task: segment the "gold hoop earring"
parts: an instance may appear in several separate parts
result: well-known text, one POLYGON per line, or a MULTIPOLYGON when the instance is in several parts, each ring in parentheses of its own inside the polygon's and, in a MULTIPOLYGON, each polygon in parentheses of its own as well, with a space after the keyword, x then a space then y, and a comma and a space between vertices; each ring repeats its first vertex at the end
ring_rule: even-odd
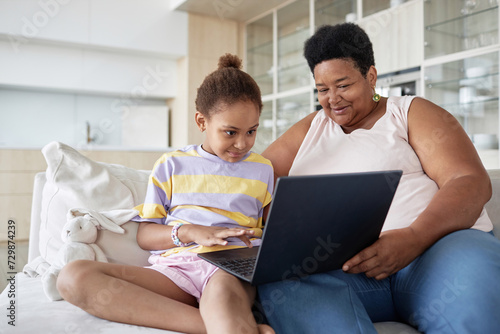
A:
POLYGON ((377 93, 375 92, 372 98, 373 101, 375 102, 379 102, 381 98, 381 96, 377 93))

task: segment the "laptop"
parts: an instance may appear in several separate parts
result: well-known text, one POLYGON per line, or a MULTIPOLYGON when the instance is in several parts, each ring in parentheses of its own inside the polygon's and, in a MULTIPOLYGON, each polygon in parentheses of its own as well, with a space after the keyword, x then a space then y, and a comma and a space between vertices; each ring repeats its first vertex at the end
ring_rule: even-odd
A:
POLYGON ((197 254, 203 259, 253 285, 257 285, 276 281, 302 278, 312 274, 338 269, 350 258, 376 241, 380 233, 402 174, 401 170, 391 171, 281 177, 277 180, 274 194, 263 232, 261 245, 257 247, 232 249, 197 254))

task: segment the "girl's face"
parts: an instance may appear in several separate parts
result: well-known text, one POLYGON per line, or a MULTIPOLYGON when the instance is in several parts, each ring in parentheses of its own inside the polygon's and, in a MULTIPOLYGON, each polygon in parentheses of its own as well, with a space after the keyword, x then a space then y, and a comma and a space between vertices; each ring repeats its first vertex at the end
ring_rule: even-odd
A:
POLYGON ((318 92, 318 99, 326 114, 345 129, 351 131, 362 126, 365 119, 374 109, 376 105, 372 98, 376 81, 376 69, 372 66, 369 70, 365 78, 361 73, 354 65, 352 61, 341 59, 332 59, 320 63, 315 66, 314 71, 315 82, 318 92))
POLYGON ((257 129, 259 125, 259 111, 256 105, 249 101, 239 101, 230 105, 223 103, 218 106, 218 111, 212 114, 209 119, 197 111, 195 116, 196 122, 201 131, 206 131, 206 138, 202 146, 206 152, 213 154, 226 161, 231 162, 238 162, 248 153, 253 146, 255 141, 257 129))

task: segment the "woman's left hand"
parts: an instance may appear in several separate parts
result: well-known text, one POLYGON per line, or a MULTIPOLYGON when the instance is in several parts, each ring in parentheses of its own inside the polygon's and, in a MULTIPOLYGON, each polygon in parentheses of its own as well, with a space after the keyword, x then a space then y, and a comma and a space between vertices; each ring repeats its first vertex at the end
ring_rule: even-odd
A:
POLYGON ((391 230, 383 232, 378 240, 373 244, 360 252, 345 263, 342 269, 346 272, 355 274, 364 272, 367 277, 373 277, 378 280, 384 279, 400 270, 409 264, 425 250, 422 246, 411 227, 406 228, 391 230))

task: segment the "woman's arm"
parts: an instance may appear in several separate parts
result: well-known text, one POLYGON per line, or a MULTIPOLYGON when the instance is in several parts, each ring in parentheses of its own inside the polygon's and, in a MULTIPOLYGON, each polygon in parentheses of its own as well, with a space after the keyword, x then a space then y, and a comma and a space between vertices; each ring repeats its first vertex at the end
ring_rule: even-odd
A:
POLYGON ((365 272, 367 276, 382 279, 402 269, 442 237, 455 231, 470 228, 475 222, 492 193, 490 180, 471 141, 457 120, 445 110, 427 100, 415 97, 408 112, 408 128, 409 142, 416 153, 426 174, 437 183, 439 189, 427 207, 409 227, 384 232, 378 241, 345 263, 343 269, 350 273, 365 272))
POLYGON ((266 158, 270 160, 273 166, 276 179, 281 176, 287 176, 297 153, 310 127, 311 123, 317 112, 313 112, 295 124, 267 148, 262 154, 266 158))
POLYGON ((417 98, 412 104, 409 111, 409 142, 417 154, 426 174, 437 183, 439 190, 430 203, 414 223, 410 226, 424 247, 429 247, 442 237, 457 230, 470 228, 478 218, 484 206, 490 198, 492 193, 490 179, 471 141, 457 120, 450 114, 438 106, 426 100, 417 98))

